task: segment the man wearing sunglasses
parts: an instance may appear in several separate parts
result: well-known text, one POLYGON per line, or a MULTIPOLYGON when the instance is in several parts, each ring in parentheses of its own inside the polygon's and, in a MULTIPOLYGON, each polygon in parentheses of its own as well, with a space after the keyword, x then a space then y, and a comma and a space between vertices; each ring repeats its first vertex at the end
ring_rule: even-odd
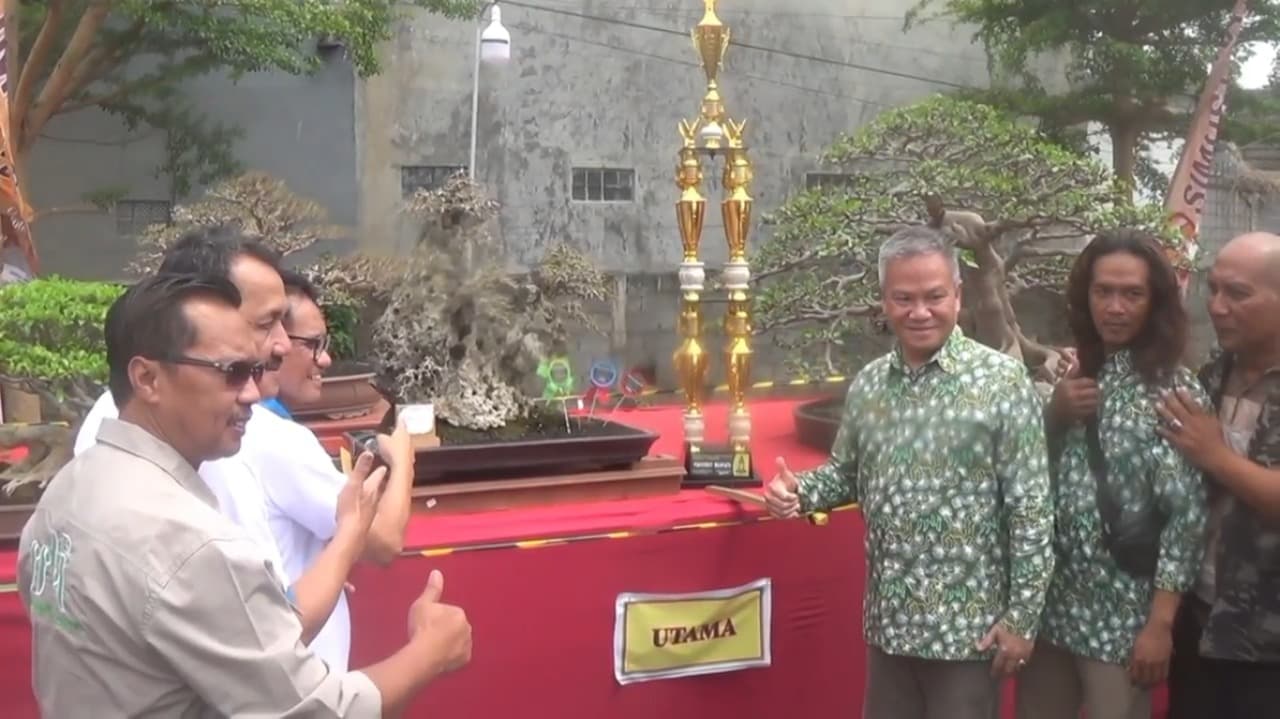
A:
MULTIPOLYGON (((330 516, 332 524, 344 524, 344 531, 332 534, 337 539, 325 547, 324 561, 316 557, 306 578, 288 574, 279 541, 267 520, 268 493, 265 486, 295 481, 293 474, 262 473, 252 452, 242 450, 228 457, 202 465, 198 473, 217 499, 220 511, 254 538, 281 583, 293 594, 300 611, 305 641, 310 642, 323 626, 338 602, 342 601, 342 590, 351 562, 346 556, 363 552, 373 508, 355 504, 340 517, 330 516)), ((241 295, 239 310, 261 363, 249 368, 243 364, 221 367, 230 382, 248 372, 254 375, 262 398, 272 398, 278 393, 278 369, 291 344, 282 323, 288 308, 277 255, 229 225, 195 230, 176 241, 166 252, 158 274, 196 274, 229 280, 241 295)), ((95 444, 99 427, 105 418, 115 418, 117 410, 110 390, 99 399, 79 429, 74 452, 79 455, 95 444)), ((270 412, 256 405, 245 431, 251 439, 265 431, 259 418, 272 416, 270 412)), ((336 655, 326 652, 321 657, 345 668, 345 653, 338 663, 336 655)), ((367 461, 357 465, 357 472, 367 473, 371 465, 367 461)), ((270 435, 254 446, 271 444, 270 435)), ((286 487, 275 496, 291 496, 286 487)), ((211 415, 203 421, 218 422, 211 415)))
POLYGON ((21 537, 18 586, 33 627, 33 686, 43 716, 206 716, 361 717, 397 716, 423 684, 470 661, 470 627, 461 609, 440 603, 443 578, 435 571, 409 613, 409 642, 388 658, 354 673, 335 672, 303 645, 298 617, 256 542, 218 511, 217 499, 196 471, 203 463, 237 454, 259 392, 254 378, 263 376, 256 343, 237 311, 241 295, 227 279, 168 274, 147 278, 125 292, 107 313, 106 338, 110 386, 120 419, 104 418, 95 444, 63 468, 42 496, 21 537))
MULTIPOLYGON (((363 557, 348 550, 334 549, 337 503, 347 478, 335 465, 312 431, 291 419, 288 408, 315 402, 321 395, 323 373, 331 364, 328 329, 315 287, 302 274, 286 269, 281 271, 289 306, 283 323, 291 343, 278 372, 279 393, 273 412, 260 412, 254 421, 254 429, 246 439, 246 451, 264 483, 268 526, 277 543, 288 581, 297 582, 327 555, 338 555, 328 587, 340 590, 353 562, 362 557, 386 565, 400 553, 411 508, 414 456, 406 428, 400 423, 392 436, 379 435, 379 452, 390 466, 386 486, 377 500, 376 509, 364 543, 363 557)), ((334 607, 310 646, 337 672, 348 666, 351 633, 349 610, 345 595, 339 591, 334 607)))

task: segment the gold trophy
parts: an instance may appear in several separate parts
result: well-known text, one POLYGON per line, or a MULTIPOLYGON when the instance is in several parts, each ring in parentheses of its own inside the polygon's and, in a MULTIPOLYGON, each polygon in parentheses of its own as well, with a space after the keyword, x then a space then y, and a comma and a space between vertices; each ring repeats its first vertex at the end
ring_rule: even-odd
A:
POLYGON ((751 350, 750 345, 749 265, 745 256, 753 201, 748 192, 753 175, 743 136, 745 122, 735 122, 727 117, 718 86, 718 76, 731 33, 715 14, 716 0, 703 0, 706 12, 691 34, 708 82, 696 121, 681 120, 680 131, 683 139, 675 179, 681 194, 675 206, 684 253, 679 273, 682 297, 679 322, 680 344, 673 356, 685 398, 684 429, 686 448, 686 486, 722 485, 759 486, 750 457, 751 422, 745 395, 750 383, 751 350), (697 259, 707 201, 699 190, 703 178, 702 157, 714 158, 724 156, 723 182, 725 193, 721 208, 729 254, 722 276, 729 302, 723 325, 728 339, 725 351, 727 381, 730 398, 727 446, 706 444, 703 408, 709 357, 701 342, 701 297, 705 281, 704 264, 697 259))

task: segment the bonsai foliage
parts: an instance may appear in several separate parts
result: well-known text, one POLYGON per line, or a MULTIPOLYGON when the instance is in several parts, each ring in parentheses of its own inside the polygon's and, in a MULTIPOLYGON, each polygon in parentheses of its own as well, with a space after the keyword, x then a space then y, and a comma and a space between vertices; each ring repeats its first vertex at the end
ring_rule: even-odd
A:
POLYGON ((393 286, 387 308, 374 327, 374 355, 384 382, 404 401, 433 401, 437 416, 452 425, 479 430, 498 428, 526 414, 532 402, 520 387, 534 373, 544 357, 562 352, 572 323, 587 321, 585 302, 607 298, 606 278, 583 255, 563 245, 551 248, 537 268, 523 277, 506 274, 500 244, 488 233, 487 224, 499 206, 465 176, 455 176, 438 190, 417 192, 409 201, 407 210, 422 223, 417 245, 403 277, 393 286))
POLYGON ((0 376, 0 381, 40 396, 44 407, 57 415, 46 419, 61 421, 66 425, 0 425, 0 448, 28 445, 32 450, 27 460, 0 473, 0 480, 8 493, 27 483, 45 484, 71 457, 73 429, 93 405, 108 377, 103 329, 107 309, 123 291, 122 286, 49 277, 0 286, 0 376))
MULTIPOLYGON (((284 182, 261 172, 250 172, 215 186, 200 200, 192 204, 175 206, 172 223, 151 225, 139 237, 138 255, 128 268, 139 275, 155 272, 166 250, 183 234, 200 227, 234 224, 286 258, 310 247, 320 240, 338 238, 347 234, 346 230, 329 222, 327 212, 319 203, 295 195, 284 182)), ((354 305, 378 295, 396 264, 391 260, 358 255, 336 256, 327 253, 303 269, 318 286, 325 305, 354 305)))
MULTIPOLYGON (((907 25, 925 8, 938 6, 956 20, 977 26, 976 36, 985 44, 998 68, 1014 76, 1014 87, 978 95, 1020 113, 1041 117, 1047 131, 1059 134, 1088 121, 1098 122, 1109 132, 1113 150, 1113 166, 1119 179, 1132 188, 1136 176, 1145 175, 1162 186, 1168 182, 1155 177, 1141 150, 1151 141, 1181 136, 1187 125, 1187 112, 1171 106, 1170 100, 1182 96, 1197 97, 1206 77, 1206 71, 1223 42, 1234 0, 1137 0, 1120 4, 1112 0, 1074 0, 1070 2, 1045 2, 1041 0, 923 0, 908 14, 907 25), (1070 88, 1063 92, 1049 92, 1029 70, 1030 62, 1040 53, 1066 50, 1070 58, 1067 68, 1070 88)), ((1280 42, 1280 3, 1250 1, 1238 47, 1237 60, 1249 54, 1248 42, 1280 42)), ((1280 129, 1274 116, 1270 118, 1273 128, 1280 129)))
POLYGON ((879 315, 878 246, 900 227, 929 224, 946 232, 960 250, 964 288, 963 327, 978 340, 1025 360, 1034 369, 1056 360, 1058 353, 1028 337, 1015 316, 1011 300, 1027 288, 1061 289, 1071 260, 1096 231, 1111 227, 1161 228, 1157 208, 1135 208, 1123 200, 1107 169, 1094 160, 1076 155, 987 106, 939 96, 910 107, 890 110, 858 132, 839 138, 822 159, 847 175, 848 183, 816 189, 792 197, 771 219, 777 225, 771 240, 761 248, 757 265, 757 329, 762 332, 784 330, 775 335, 810 376, 850 373, 850 352, 842 348, 879 315))

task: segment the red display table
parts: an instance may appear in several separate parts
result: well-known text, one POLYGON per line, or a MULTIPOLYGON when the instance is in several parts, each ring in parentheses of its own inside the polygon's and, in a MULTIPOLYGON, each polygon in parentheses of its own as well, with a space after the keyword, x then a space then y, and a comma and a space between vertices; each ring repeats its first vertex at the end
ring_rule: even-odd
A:
MULTIPOLYGON (((828 526, 762 520, 756 513, 696 490, 669 497, 452 516, 415 515, 405 544, 415 550, 386 568, 362 567, 353 575, 353 668, 377 660, 405 640, 407 609, 434 567, 446 574, 445 600, 465 606, 473 626, 474 656, 470 666, 429 686, 406 716, 493 719, 511 716, 556 719, 690 719, 808 714, 857 717, 865 680, 860 610, 863 587, 862 523, 857 511, 835 511, 828 526), (734 673, 618 686, 612 674, 613 601, 621 592, 678 592, 733 587, 761 577, 773 579, 773 666, 734 673)), ((14 557, 11 551, 0 551, 0 668, 0 690, 7 718, 36 717, 29 684, 30 630, 12 583, 14 557)), ((796 443, 792 435, 792 401, 761 401, 753 404, 756 465, 768 476, 779 453, 797 470, 816 465, 823 456, 796 443)), ((618 413, 617 420, 663 432, 653 452, 676 455, 680 450, 680 409, 671 407, 618 413)), ((724 427, 724 408, 709 409, 709 428, 724 427)))

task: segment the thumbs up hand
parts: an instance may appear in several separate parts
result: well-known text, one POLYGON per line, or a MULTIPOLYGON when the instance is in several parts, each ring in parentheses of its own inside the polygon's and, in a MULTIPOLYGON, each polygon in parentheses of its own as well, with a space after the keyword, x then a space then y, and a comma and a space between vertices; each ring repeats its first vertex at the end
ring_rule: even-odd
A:
POLYGON ((423 592, 410 608, 409 619, 409 634, 412 641, 421 641, 432 645, 428 654, 436 664, 439 673, 451 672, 467 664, 471 660, 472 646, 471 626, 464 611, 458 607, 441 602, 444 586, 444 576, 439 570, 433 570, 430 574, 423 592))
POLYGON ((1064 360, 1059 362, 1059 378, 1050 401, 1049 409, 1052 416, 1063 425, 1067 425, 1082 421, 1096 415, 1100 399, 1100 391, 1095 380, 1082 375, 1081 366, 1077 355, 1072 351, 1064 354, 1064 360))
POLYGON ((798 480, 788 467, 784 458, 777 457, 778 474, 768 483, 765 495, 766 505, 771 515, 778 519, 799 517, 800 503, 797 492, 798 488, 798 480))

